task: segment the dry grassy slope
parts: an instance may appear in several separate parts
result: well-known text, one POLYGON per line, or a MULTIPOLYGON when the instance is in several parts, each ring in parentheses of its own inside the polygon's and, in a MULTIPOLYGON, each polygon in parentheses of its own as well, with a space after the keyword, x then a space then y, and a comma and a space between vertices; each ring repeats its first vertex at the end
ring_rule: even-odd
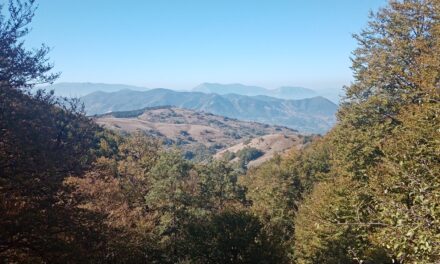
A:
MULTIPOLYGON (((227 152, 231 152, 236 153, 242 149, 248 147, 255 148, 264 152, 264 155, 253 161, 249 162, 248 167, 257 166, 273 157, 277 154, 282 155, 286 153, 291 149, 295 147, 300 149, 304 143, 304 138, 299 135, 269 134, 271 135, 267 135, 253 139, 249 142, 242 142, 233 146, 218 152, 214 157, 216 158, 220 158, 227 152)), ((233 162, 239 160, 236 158, 231 161, 233 162)))
POLYGON ((178 145, 185 151, 193 151, 202 145, 210 149, 212 154, 223 150, 232 146, 232 149, 240 147, 240 143, 250 141, 249 146, 254 146, 266 153, 259 161, 267 159, 271 157, 277 152, 282 152, 301 142, 302 136, 292 129, 280 126, 275 126, 263 124, 255 122, 242 121, 234 119, 202 112, 198 112, 191 110, 172 107, 159 107, 155 108, 148 108, 142 111, 112 113, 95 118, 97 123, 111 129, 123 132, 132 132, 140 130, 168 141, 168 143, 178 145))

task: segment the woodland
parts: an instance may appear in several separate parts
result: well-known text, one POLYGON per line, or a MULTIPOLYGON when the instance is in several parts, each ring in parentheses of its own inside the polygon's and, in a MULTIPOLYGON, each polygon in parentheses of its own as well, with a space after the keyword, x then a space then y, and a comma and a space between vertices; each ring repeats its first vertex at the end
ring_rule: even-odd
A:
MULTIPOLYGON (((73 99, 55 97, 51 91, 34 90, 38 85, 54 82, 58 77, 49 58, 50 49, 46 45, 30 50, 24 45, 37 5, 33 0, 12 0, 7 4, 1 4, 0 23, 0 263, 317 263, 440 263, 440 0, 414 0, 390 1, 388 5, 372 13, 366 27, 354 37, 359 44, 352 54, 353 82, 345 88, 345 95, 337 113, 337 124, 325 135, 313 138, 304 148, 290 150, 287 155, 279 155, 257 167, 246 170, 232 166, 227 160, 212 160, 208 162, 188 161, 178 150, 164 149, 158 141, 144 133, 121 135, 98 125, 85 115, 80 103, 73 99)), ((244 160, 259 153, 249 152, 240 154, 244 160)))

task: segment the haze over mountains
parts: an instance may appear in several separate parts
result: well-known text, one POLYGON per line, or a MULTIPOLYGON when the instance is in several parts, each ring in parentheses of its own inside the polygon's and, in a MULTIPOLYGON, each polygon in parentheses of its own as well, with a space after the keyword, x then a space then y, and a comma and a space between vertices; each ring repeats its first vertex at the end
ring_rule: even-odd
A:
POLYGON ((311 89, 300 87, 290 87, 286 86, 275 89, 267 89, 262 87, 254 86, 249 86, 237 83, 238 84, 228 84, 208 83, 204 83, 192 89, 195 91, 209 93, 214 93, 222 95, 229 94, 237 94, 251 96, 263 95, 277 98, 286 99, 301 99, 314 97, 319 95, 317 92, 311 89))
POLYGON ((63 83, 58 83, 48 86, 42 87, 43 89, 50 90, 54 90, 55 96, 72 97, 80 97, 97 91, 112 92, 123 90, 127 90, 144 91, 148 90, 148 88, 138 86, 119 84, 94 83, 84 82, 85 83, 75 82, 65 82, 63 83))
POLYGON ((146 107, 171 106, 195 110, 238 119, 290 127, 304 133, 326 133, 334 124, 337 105, 325 98, 320 96, 315 90, 299 87, 282 87, 270 90, 262 87, 236 84, 203 83, 189 91, 178 91, 161 88, 151 89, 136 86, 117 84, 89 83, 58 83, 44 88, 54 90, 56 96, 80 97, 85 106, 86 113, 90 115, 103 114, 116 111, 125 111, 138 110, 146 107))
POLYGON ((183 108, 206 112, 218 115, 244 120, 255 121, 263 123, 286 126, 303 132, 312 133, 324 133, 330 129, 335 122, 335 114, 338 106, 324 97, 316 97, 298 100, 285 100, 277 98, 265 96, 247 96, 235 94, 228 94, 224 95, 214 94, 208 94, 200 92, 181 92, 165 89, 153 89, 146 91, 141 91, 123 90, 115 92, 95 92, 80 98, 84 104, 86 112, 90 115, 101 114, 118 111, 127 111, 141 109, 147 107, 164 106, 168 105, 183 108))
MULTIPOLYGON (((227 84, 211 83, 205 82, 187 91, 190 91, 208 93, 214 93, 222 95, 229 94, 236 94, 250 96, 264 95, 267 96, 284 99, 300 99, 309 98, 317 96, 322 96, 336 103, 340 102, 336 91, 329 90, 323 91, 316 91, 312 89, 301 87, 284 86, 274 89, 267 89, 262 87, 240 84, 241 83, 227 84)), ((129 85, 119 84, 93 83, 87 82, 82 83, 69 82, 57 83, 49 86, 41 87, 48 90, 54 90, 56 96, 79 97, 98 91, 109 92, 113 92, 126 89, 138 91, 145 91, 150 89, 145 87, 129 85)))

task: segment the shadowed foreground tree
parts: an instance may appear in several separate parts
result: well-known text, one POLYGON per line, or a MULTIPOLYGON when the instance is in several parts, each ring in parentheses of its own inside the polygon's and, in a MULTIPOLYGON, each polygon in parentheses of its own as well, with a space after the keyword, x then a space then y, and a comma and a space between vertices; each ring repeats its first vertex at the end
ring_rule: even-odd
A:
POLYGON ((29 31, 28 25, 33 18, 35 6, 33 1, 9 1, 8 12, 4 12, 5 5, 1 4, 0 21, 0 258, 8 262, 52 262, 64 259, 79 260, 88 257, 88 248, 93 240, 88 238, 99 236, 98 230, 88 227, 86 223, 95 216, 77 209, 61 196, 64 191, 62 181, 69 175, 81 174, 90 164, 93 157, 91 150, 95 143, 96 126, 84 116, 74 102, 59 101, 51 95, 40 91, 32 95, 29 91, 34 85, 54 81, 58 75, 50 73, 52 65, 47 62, 48 49, 44 46, 31 52, 25 49, 22 39, 29 31))

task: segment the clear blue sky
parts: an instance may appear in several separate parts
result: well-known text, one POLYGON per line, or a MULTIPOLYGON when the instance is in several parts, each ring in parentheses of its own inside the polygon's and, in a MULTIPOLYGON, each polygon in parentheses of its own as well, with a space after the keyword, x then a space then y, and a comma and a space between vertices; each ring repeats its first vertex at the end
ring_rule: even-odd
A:
POLYGON ((63 72, 58 82, 97 82, 130 84, 151 87, 165 87, 177 89, 188 89, 202 82, 241 83, 272 88, 283 85, 292 85, 320 89, 330 88, 337 89, 351 81, 350 59, 351 51, 357 46, 350 34, 358 32, 367 24, 368 12, 386 4, 385 0, 196 0, 41 0, 27 44, 33 47, 43 42, 53 48, 50 56, 55 65, 55 70, 63 72))

